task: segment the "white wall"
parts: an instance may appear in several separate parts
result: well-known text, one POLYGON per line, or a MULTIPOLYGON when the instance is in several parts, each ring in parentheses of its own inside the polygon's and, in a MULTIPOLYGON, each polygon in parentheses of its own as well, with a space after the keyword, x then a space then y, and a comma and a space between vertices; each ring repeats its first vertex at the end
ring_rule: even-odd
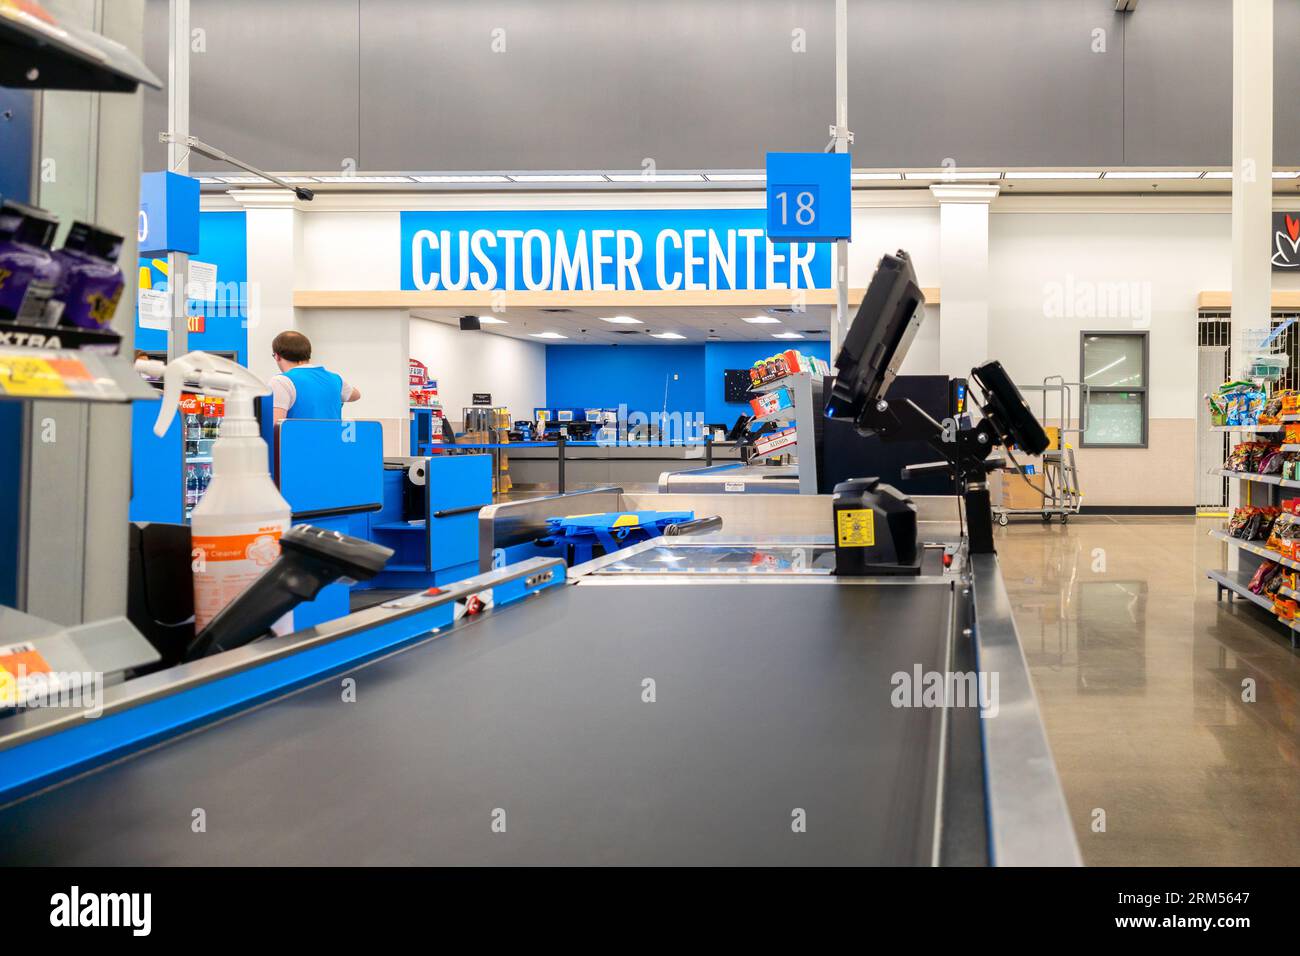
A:
POLYGON ((400 213, 395 211, 331 211, 325 213, 307 212, 302 214, 300 288, 318 290, 400 289, 400 213))
POLYGON ((313 360, 336 372, 362 392, 361 400, 344 406, 344 418, 379 420, 384 428, 384 453, 390 456, 405 455, 410 432, 406 412, 409 402, 408 381, 409 341, 407 312, 395 309, 298 309, 298 328, 312 340, 313 360))
MULTIPOLYGON (((1197 296, 1201 291, 1231 288, 1230 216, 1227 212, 1118 211, 1088 212, 1047 208, 1037 212, 1014 212, 994 205, 990 223, 990 354, 1000 359, 1018 384, 1040 383, 1045 376, 1060 374, 1068 381, 1080 380, 1080 332, 1087 330, 1136 330, 1149 332, 1149 446, 1146 450, 1086 449, 1077 452, 1086 504, 1195 505, 1195 420, 1200 400, 1197 387, 1197 296), (1060 315, 1062 299, 1086 305, 1090 294, 1100 306, 1094 314, 1060 315), (1122 296, 1108 300, 1107 289, 1129 289, 1128 306, 1122 296)), ((1029 393, 1032 407, 1041 410, 1041 393, 1029 393)), ((1058 415, 1056 402, 1050 402, 1049 415, 1058 415)))
POLYGON ((1081 330, 1147 330, 1150 334, 1150 415, 1154 418, 1193 418, 1196 412, 1197 295, 1200 291, 1229 289, 1231 272, 1229 215, 1192 213, 997 214, 996 208, 990 224, 990 349, 1021 383, 1039 382, 1045 375, 1062 374, 1071 382, 1079 379, 1079 337, 1081 330), (1091 288, 1100 303, 1107 297, 1099 291, 1118 282, 1139 293, 1132 308, 1114 314, 1054 316, 1057 290, 1086 296, 1091 288))
MULTIPOLYGON (((911 255, 920 285, 928 287, 940 287, 939 246, 939 208, 933 205, 892 207, 856 206, 853 211, 853 239, 849 245, 849 284, 852 289, 867 286, 881 256, 903 250, 911 255)), ((925 317, 900 370, 903 375, 939 374, 940 307, 932 305, 926 307, 925 317)), ((850 318, 859 303, 850 301, 850 318)))
POLYGON ((481 332, 461 332, 458 328, 413 316, 410 320, 410 356, 425 363, 438 383, 440 399, 448 417, 454 424, 462 421, 462 409, 471 405, 473 392, 490 392, 494 405, 507 405, 515 419, 531 418, 533 408, 546 406, 546 354, 544 345, 481 332))

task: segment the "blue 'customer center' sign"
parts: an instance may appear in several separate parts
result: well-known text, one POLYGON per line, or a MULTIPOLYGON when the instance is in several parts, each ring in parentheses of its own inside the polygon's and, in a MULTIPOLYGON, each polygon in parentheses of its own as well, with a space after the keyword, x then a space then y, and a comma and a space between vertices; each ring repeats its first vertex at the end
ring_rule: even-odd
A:
POLYGON ((765 210, 643 210, 407 211, 401 213, 401 289, 406 290, 588 290, 592 291, 794 289, 830 288, 832 252, 828 244, 808 242, 771 242, 765 237, 765 210))

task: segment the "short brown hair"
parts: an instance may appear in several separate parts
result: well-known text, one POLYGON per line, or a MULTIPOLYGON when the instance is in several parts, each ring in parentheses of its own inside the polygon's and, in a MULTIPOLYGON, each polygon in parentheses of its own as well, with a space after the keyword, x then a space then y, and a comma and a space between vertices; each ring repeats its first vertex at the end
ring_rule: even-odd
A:
POLYGON ((278 334, 273 340, 272 349, 274 354, 290 362, 306 362, 311 358, 312 348, 310 340, 303 334, 297 331, 288 330, 278 334))

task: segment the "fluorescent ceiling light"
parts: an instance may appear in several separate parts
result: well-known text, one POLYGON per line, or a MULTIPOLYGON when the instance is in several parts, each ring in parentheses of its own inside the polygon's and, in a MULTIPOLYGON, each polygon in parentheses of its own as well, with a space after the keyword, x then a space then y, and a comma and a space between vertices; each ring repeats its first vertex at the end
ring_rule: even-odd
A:
MULTIPOLYGON (((1204 178, 1214 180, 1229 180, 1233 178, 1232 171, 1210 171, 1205 173, 1204 178)), ((1300 172, 1294 171, 1276 170, 1272 172, 1272 179, 1294 179, 1300 177, 1300 172)))
POLYGON ((269 183, 270 181, 260 176, 246 175, 240 175, 236 176, 220 176, 216 177, 216 181, 228 184, 250 184, 269 183))
POLYGON ((1097 171, 1067 171, 1063 170, 1041 171, 1021 170, 1023 171, 1008 170, 1005 174, 1005 178, 1012 179, 1061 180, 1095 180, 1101 178, 1101 173, 1097 171))
POLYGON ((717 172, 709 172, 705 174, 706 179, 711 182, 764 182, 766 178, 765 173, 717 172))
POLYGON ((608 180, 601 174, 511 174, 510 179, 518 183, 544 183, 567 182, 604 182, 608 180))
POLYGON ((480 324, 487 325, 508 324, 507 320, 505 320, 489 316, 480 316, 478 317, 480 324))
POLYGON ((333 176, 317 176, 312 179, 320 183, 343 183, 366 184, 391 183, 408 183, 412 181, 410 177, 402 175, 381 176, 367 175, 335 175, 333 176))
POLYGON ((649 173, 616 174, 614 173, 606 174, 608 179, 613 182, 636 183, 640 182, 652 184, 658 182, 705 182, 703 174, 693 173, 649 173))
POLYGON ((417 182, 428 183, 506 183, 511 182, 507 176, 498 174, 469 174, 457 175, 447 174, 445 175, 418 175, 410 177, 417 182))
POLYGON ((1200 171, 1149 171, 1127 170, 1112 170, 1105 173, 1105 179, 1198 179, 1204 174, 1200 171))
POLYGON ((557 332, 547 331, 548 332, 534 333, 530 333, 530 337, 535 337, 543 339, 567 339, 568 337, 557 332))
POLYGON ((853 181, 868 181, 889 180, 896 181, 901 180, 902 174, 898 172, 853 172, 851 175, 853 181))
POLYGON ((650 333, 650 336, 654 338, 668 340, 685 340, 685 336, 675 332, 663 332, 659 333, 650 333))
POLYGON ((795 339, 804 339, 803 335, 796 332, 784 331, 779 333, 773 333, 772 337, 776 339, 792 340, 795 339))
POLYGON ((905 179, 910 180, 941 181, 966 181, 971 180, 984 181, 1001 179, 1002 175, 1000 171, 947 170, 935 172, 908 172, 903 174, 905 179))
POLYGON ((780 320, 774 317, 763 315, 758 315, 750 317, 745 317, 741 320, 750 324, 762 325, 760 324, 780 324, 780 320))
POLYGON ((635 318, 630 316, 614 316, 610 317, 601 317, 601 321, 612 324, 621 325, 630 325, 643 324, 641 320, 635 318))
POLYGON ((199 176, 198 180, 200 184, 219 184, 223 182, 220 178, 210 177, 199 176))

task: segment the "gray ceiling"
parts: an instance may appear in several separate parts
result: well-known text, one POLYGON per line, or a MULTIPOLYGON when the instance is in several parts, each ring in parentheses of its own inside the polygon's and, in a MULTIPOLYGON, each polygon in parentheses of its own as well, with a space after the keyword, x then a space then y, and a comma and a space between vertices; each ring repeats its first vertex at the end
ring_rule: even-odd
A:
MULTIPOLYGON (((833 115, 832 0, 545 0, 192 0, 192 20, 207 50, 192 55, 192 133, 256 165, 272 170, 364 170, 639 169, 648 157, 661 168, 758 168, 767 149, 821 150, 833 115), (801 35, 807 52, 791 49, 801 35)), ((855 167, 924 167, 952 158, 960 166, 1229 165, 1231 144, 1231 0, 1143 0, 1135 14, 1115 14, 1113 0, 850 0, 850 125, 856 133, 855 167)), ((1300 129, 1290 108, 1300 87, 1300 59, 1290 54, 1290 38, 1300 35, 1300 2, 1277 0, 1275 162, 1300 166, 1300 129)), ((167 0, 148 0, 146 60, 166 76, 167 0)), ((159 168, 165 160, 155 135, 166 125, 165 93, 149 93, 146 102, 146 168, 159 168)), ((212 161, 194 160, 194 171, 218 169, 212 161)))

